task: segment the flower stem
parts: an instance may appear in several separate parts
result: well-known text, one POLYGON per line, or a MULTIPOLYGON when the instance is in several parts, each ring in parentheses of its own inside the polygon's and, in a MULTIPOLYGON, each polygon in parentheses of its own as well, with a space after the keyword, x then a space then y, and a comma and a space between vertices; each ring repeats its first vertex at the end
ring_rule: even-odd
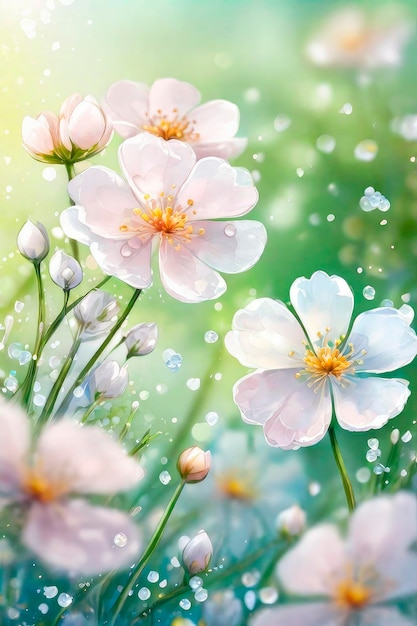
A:
MULTIPOLYGON (((79 250, 78 241, 74 239, 70 238, 70 242, 72 254, 75 259, 79 262, 79 250)), ((65 166, 69 182, 76 176, 74 164, 70 162, 65 162, 65 166)), ((75 205, 71 197, 69 198, 71 205, 75 205)))
POLYGON ((345 493, 348 507, 350 512, 354 511, 355 505, 355 499, 352 485, 348 475, 344 461, 338 444, 334 428, 331 424, 329 428, 329 433, 333 454, 336 462, 343 486, 345 493))
POLYGON ((185 484, 185 480, 182 480, 177 487, 165 511, 158 524, 150 541, 144 553, 138 562, 131 576, 122 591, 114 607, 110 626, 114 626, 117 618, 124 605, 126 599, 153 553, 158 545, 166 525, 180 496, 185 484))

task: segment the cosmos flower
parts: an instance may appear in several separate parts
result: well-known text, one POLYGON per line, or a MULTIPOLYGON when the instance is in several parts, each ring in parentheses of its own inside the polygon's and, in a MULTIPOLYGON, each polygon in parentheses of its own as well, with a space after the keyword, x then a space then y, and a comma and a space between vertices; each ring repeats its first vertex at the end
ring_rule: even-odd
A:
POLYGON ((83 97, 78 94, 74 94, 65 100, 61 107, 59 115, 46 110, 34 118, 27 116, 23 119, 22 127, 23 145, 30 155, 37 160, 48 163, 76 163, 92 156, 103 150, 111 140, 113 131, 111 122, 97 102, 92 96, 83 97))
POLYGON ((109 495, 119 491, 126 491, 136 486, 143 476, 143 471, 132 458, 128 457, 120 446, 98 427, 80 427, 74 422, 66 418, 46 426, 32 446, 28 417, 17 407, 2 400, 0 420, 2 436, 0 447, 0 500, 3 507, 9 504, 19 507, 19 519, 23 525, 21 539, 23 544, 50 566, 66 570, 73 574, 91 575, 129 565, 138 554, 141 544, 138 529, 128 514, 111 508, 89 504, 85 496, 90 493, 109 495))
POLYGON ((341 537, 337 528, 331 524, 321 524, 308 531, 294 548, 290 549, 278 563, 277 574, 286 591, 303 598, 304 603, 279 606, 262 611, 250 622, 251 626, 351 626, 412 626, 413 622, 402 615, 396 607, 383 605, 414 596, 417 591, 417 554, 410 548, 417 539, 417 502, 413 493, 401 492, 393 496, 382 496, 363 503, 352 515, 346 540, 341 537))
POLYGON ((108 90, 105 100, 105 108, 112 120, 115 130, 125 139, 147 131, 165 140, 175 139, 189 143, 199 158, 206 156, 215 156, 227 159, 238 156, 246 147, 247 139, 235 137, 239 124, 239 108, 229 101, 216 99, 199 106, 200 94, 196 88, 189 83, 170 78, 156 80, 150 88, 146 84, 125 80, 117 81, 108 90))
POLYGON ((320 30, 310 41, 307 46, 307 54, 311 61, 320 66, 351 67, 370 69, 389 66, 397 66, 401 64, 403 48, 412 31, 410 22, 396 14, 390 14, 386 11, 380 11, 369 17, 359 6, 347 5, 330 14, 320 30))
POLYGON ((393 371, 411 362, 417 353, 417 338, 410 326, 413 315, 411 307, 405 305, 398 310, 390 307, 381 307, 359 314, 348 334, 353 307, 353 295, 347 283, 341 278, 318 270, 310 279, 298 278, 291 287, 290 299, 298 318, 282 303, 268 298, 257 299, 235 314, 232 331, 226 335, 226 347, 244 366, 261 368, 239 380, 234 387, 234 399, 240 410, 243 420, 249 423, 263 425, 265 437, 270 445, 288 449, 315 444, 324 437, 334 412, 341 427, 351 431, 365 431, 382 426, 401 412, 410 394, 407 381, 396 378, 382 378, 371 375, 393 371))
POLYGON ((255 205, 258 195, 249 173, 245 170, 231 167, 225 160, 209 157, 197 161, 192 148, 183 142, 174 140, 167 142, 148 133, 144 133, 125 141, 120 147, 119 160, 127 182, 111 170, 98 166, 91 167, 70 181, 68 190, 76 205, 65 210, 61 217, 61 224, 67 235, 89 246, 92 254, 103 271, 120 279, 136 288, 148 287, 152 283, 151 258, 153 244, 159 243, 159 265, 162 282, 167 292, 174 297, 185 302, 197 302, 217 298, 226 291, 226 283, 216 270, 228 273, 242 272, 253 266, 262 254, 266 241, 266 230, 260 222, 246 220, 234 221, 214 221, 218 218, 231 218, 244 215, 255 205))

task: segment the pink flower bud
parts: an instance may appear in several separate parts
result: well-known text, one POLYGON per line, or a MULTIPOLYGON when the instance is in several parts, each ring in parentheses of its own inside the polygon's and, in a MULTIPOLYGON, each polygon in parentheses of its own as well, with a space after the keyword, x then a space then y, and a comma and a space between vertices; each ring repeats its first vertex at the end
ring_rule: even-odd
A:
POLYGON ((35 224, 29 220, 25 224, 21 229, 17 238, 17 245, 20 253, 27 259, 33 262, 40 262, 48 255, 50 246, 48 234, 44 226, 38 222, 35 224))
POLYGON ((188 448, 181 453, 178 460, 177 465, 178 470, 182 478, 188 483, 196 483, 205 479, 211 467, 211 455, 209 451, 204 451, 196 445, 192 447, 188 448))
POLYGON ((293 537, 301 534, 305 530, 306 524, 306 515, 305 511, 295 504, 280 513, 277 518, 277 528, 281 535, 293 537))
POLYGON ((202 572, 207 569, 213 553, 213 547, 209 537, 204 530, 200 530, 186 545, 182 554, 182 559, 185 567, 191 576, 202 572))

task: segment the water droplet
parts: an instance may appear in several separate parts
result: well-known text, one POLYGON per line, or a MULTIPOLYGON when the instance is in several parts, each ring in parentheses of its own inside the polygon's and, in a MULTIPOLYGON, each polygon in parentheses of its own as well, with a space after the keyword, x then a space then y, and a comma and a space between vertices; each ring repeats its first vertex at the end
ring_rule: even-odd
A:
POLYGON ((145 601, 149 599, 151 595, 151 591, 147 587, 143 587, 139 590, 138 595, 139 599, 145 601))
POLYGON ((15 342, 14 342, 9 345, 8 352, 9 357, 12 359, 18 360, 23 348, 22 344, 15 342))
POLYGON ((35 394, 35 395, 33 399, 33 404, 38 407, 42 407, 44 406, 46 401, 46 397, 44 395, 40 394, 35 394))
POLYGON ((356 478, 359 483, 364 484, 368 482, 370 478, 371 474, 371 473, 370 469, 366 467, 361 467, 356 473, 356 478))
POLYGON ((192 590, 196 590, 202 587, 203 583, 203 581, 201 577, 197 576, 192 576, 189 581, 189 585, 192 590))
POLYGON ((178 371, 182 365, 183 360, 181 355, 172 349, 165 349, 162 355, 166 366, 172 371, 178 371))
POLYGON ((289 128, 292 122, 290 118, 287 115, 283 114, 279 114, 274 120, 274 128, 276 132, 282 132, 289 128))
POLYGON ((243 574, 241 578, 242 584, 246 587, 251 587, 256 585, 260 578, 260 572, 256 570, 255 571, 247 572, 243 574))
POLYGON ((407 476, 408 474, 407 470, 403 469, 404 470, 401 470, 400 474, 403 478, 407 476))
POLYGON ((206 422, 211 426, 213 426, 218 422, 219 416, 217 412, 211 411, 213 412, 208 412, 205 417, 206 422))
POLYGON ((381 452, 379 449, 375 450, 371 449, 373 450, 368 450, 366 454, 366 459, 368 462, 372 462, 376 461, 376 459, 380 457, 381 453, 381 452))
POLYGON ((179 605, 183 610, 189 610, 191 607, 191 603, 188 599, 184 598, 180 600, 179 605))
POLYGON ((20 614, 19 610, 13 607, 11 607, 7 609, 7 615, 9 618, 10 619, 14 620, 19 618, 20 614))
POLYGON ((44 596, 49 599, 55 597, 58 593, 58 588, 55 586, 46 586, 44 587, 43 588, 44 592, 44 596))
POLYGON ((204 340, 205 342, 210 344, 214 343, 218 341, 218 333, 213 330, 209 330, 205 333, 204 338, 204 340))
POLYGON ((124 244, 121 249, 120 251, 122 256, 126 258, 130 257, 131 256, 133 252, 131 248, 128 244, 124 244))
POLYGON ((405 443, 407 443, 412 439, 412 435, 410 431, 408 430, 401 436, 401 440, 405 443))
POLYGON ((128 541, 127 535, 122 532, 118 532, 114 537, 113 541, 116 546, 122 548, 126 546, 128 541))
POLYGON ((46 603, 42 603, 38 606, 38 610, 44 615, 48 613, 49 609, 48 605, 46 603))
POLYGON ((79 398, 81 398, 84 394, 84 389, 80 386, 79 386, 75 388, 73 392, 74 397, 79 398))
POLYGON ((244 598, 244 602, 246 606, 250 611, 254 609, 256 602, 256 595, 254 591, 250 590, 245 593, 244 598))
POLYGON ((321 486, 318 482, 314 481, 313 481, 309 483, 308 488, 309 493, 311 496, 315 496, 319 494, 321 490, 321 486))
POLYGON ((385 469, 385 467, 381 464, 376 464, 373 469, 374 474, 378 475, 382 475, 384 473, 385 469))
POLYGON ((231 223, 230 223, 226 225, 224 229, 224 232, 227 237, 234 237, 236 233, 236 227, 231 223))
POLYGON ((57 173, 56 169, 54 167, 48 166, 49 167, 45 167, 42 173, 42 178, 48 182, 51 182, 56 179, 57 173))
POLYGON ((143 400, 147 400, 149 397, 149 391, 145 390, 142 390, 139 394, 140 399, 143 400))
POLYGON ((303 168, 300 168, 300 167, 296 169, 296 175, 300 178, 302 178, 304 176, 304 172, 303 168))
POLYGON ((367 444, 370 449, 374 450, 378 449, 379 445, 379 440, 376 438, 370 438, 369 440, 368 438, 367 444))
POLYGON ((15 311, 18 313, 20 313, 23 309, 25 305, 24 303, 20 301, 16 301, 14 307, 15 311))
POLYGON ((200 378, 191 378, 187 380, 186 385, 190 390, 195 391, 199 389, 201 383, 200 378))
POLYGON ((353 108, 351 104, 349 103, 345 103, 341 108, 339 111, 339 113, 347 115, 351 115, 353 111, 353 108))
POLYGON ((58 597, 57 602, 61 607, 65 608, 71 605, 73 598, 72 596, 66 593, 61 593, 58 597))
POLYGON ((199 602, 204 602, 208 597, 208 591, 204 588, 202 588, 197 591, 196 592, 194 596, 195 600, 199 602))
POLYGON ((160 482, 164 485, 167 485, 171 480, 171 476, 169 472, 165 470, 160 473, 159 478, 160 482))
POLYGON ((259 590, 259 598, 263 604, 273 604, 277 601, 278 597, 278 590, 273 587, 265 587, 259 590))
POLYGON ((154 583, 158 582, 159 578, 159 573, 156 571, 152 571, 154 570, 150 571, 147 577, 147 580, 152 583, 154 583))
POLYGON ((9 391, 14 392, 17 390, 18 386, 18 381, 14 376, 10 376, 5 379, 4 384, 5 388, 9 391))
POLYGON ((20 365, 24 365, 31 361, 32 357, 32 356, 31 352, 25 350, 21 352, 18 359, 20 365))
POLYGON ((369 300, 373 300, 375 296, 375 290, 372 286, 368 285, 365 288, 364 286, 363 292, 362 292, 365 299, 369 300))
POLYGON ((316 144, 317 149, 324 153, 332 153, 336 145, 336 141, 334 137, 324 134, 326 135, 322 135, 317 139, 316 144))
POLYGON ((361 161, 368 162, 374 160, 377 155, 378 151, 378 146, 376 142, 369 139, 367 139, 362 141, 355 147, 354 152, 354 157, 361 161))

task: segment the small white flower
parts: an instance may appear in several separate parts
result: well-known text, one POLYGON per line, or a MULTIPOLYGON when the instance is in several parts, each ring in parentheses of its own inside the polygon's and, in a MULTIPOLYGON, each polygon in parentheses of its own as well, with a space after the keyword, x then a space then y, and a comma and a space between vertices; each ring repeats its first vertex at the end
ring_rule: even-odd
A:
POLYGON ((306 512, 298 505, 294 504, 280 513, 277 518, 277 528, 280 533, 284 535, 295 536, 300 535, 305 530, 306 524, 306 512))
POLYGON ((109 329, 113 326, 115 317, 120 310, 120 306, 116 299, 107 292, 99 290, 94 290, 86 294, 86 295, 74 308, 73 312, 75 318, 80 326, 81 336, 83 340, 96 339, 107 333, 109 329))
POLYGON ((44 226, 38 222, 35 224, 29 220, 27 221, 20 231, 17 238, 17 245, 20 253, 28 260, 39 263, 41 261, 48 255, 50 247, 48 234, 44 226))
POLYGON ((54 283, 61 287, 64 291, 68 291, 78 286, 81 282, 83 277, 83 273, 79 262, 73 257, 58 249, 50 259, 49 268, 50 276, 54 283))
POLYGON ((183 562, 190 575, 194 575, 203 572, 207 569, 213 553, 213 547, 209 537, 204 530, 200 530, 185 546, 182 556, 183 562))
POLYGON ((99 399, 109 399, 118 397, 123 394, 128 384, 128 375, 126 367, 120 367, 116 361, 105 361, 94 370, 90 379, 89 386, 92 398, 99 399))
POLYGON ((158 336, 158 328, 157 324, 152 322, 153 323, 141 323, 131 328, 126 335, 124 343, 128 351, 127 358, 135 356, 143 356, 152 352, 155 348, 158 336))

